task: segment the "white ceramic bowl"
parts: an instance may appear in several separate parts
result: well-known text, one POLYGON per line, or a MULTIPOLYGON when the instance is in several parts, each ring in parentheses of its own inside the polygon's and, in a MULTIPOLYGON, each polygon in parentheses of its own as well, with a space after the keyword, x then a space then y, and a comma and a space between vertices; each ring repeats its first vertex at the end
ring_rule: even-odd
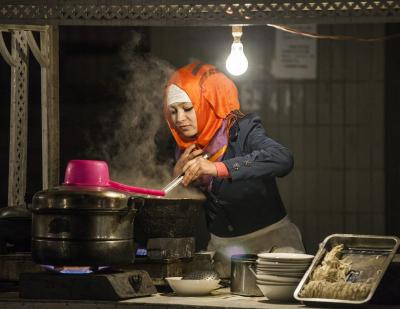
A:
POLYGON ((259 280, 265 280, 280 283, 286 284, 295 283, 299 283, 301 279, 301 277, 287 277, 283 276, 267 275, 263 275, 257 274, 256 277, 259 280))
POLYGON ((266 265, 257 264, 256 269, 256 270, 271 271, 278 271, 285 272, 283 271, 294 272, 304 272, 309 268, 311 264, 307 265, 303 265, 298 267, 293 267, 279 266, 281 267, 276 266, 270 267, 272 266, 266 265))
POLYGON ((298 283, 292 283, 278 282, 266 280, 256 279, 256 283, 262 285, 273 285, 284 286, 282 285, 292 286, 297 284, 298 286, 298 283))
POLYGON ((293 285, 271 285, 257 284, 257 285, 265 297, 272 301, 289 301, 293 300, 294 296, 293 295, 295 290, 297 286, 297 284, 293 285))
POLYGON ((257 274, 268 274, 282 276, 294 277, 302 275, 307 271, 305 270, 297 270, 293 271, 285 270, 279 270, 261 269, 257 268, 256 271, 257 274))
POLYGON ((210 293, 211 291, 216 289, 220 287, 219 282, 221 280, 185 280, 187 279, 182 280, 182 277, 169 277, 165 278, 170 286, 176 294, 183 296, 197 296, 206 295, 210 293))
POLYGON ((300 272, 286 272, 288 271, 283 272, 267 271, 258 271, 257 269, 257 275, 268 275, 284 277, 299 278, 303 277, 305 272, 306 271, 300 272))
POLYGON ((288 268, 299 269, 308 268, 311 264, 311 260, 310 262, 302 263, 292 263, 272 262, 265 262, 258 260, 257 261, 257 267, 274 268, 288 268))
POLYGON ((294 263, 303 263, 310 262, 313 260, 314 256, 312 255, 296 253, 267 253, 263 252, 265 253, 259 253, 257 262, 273 262, 294 263))

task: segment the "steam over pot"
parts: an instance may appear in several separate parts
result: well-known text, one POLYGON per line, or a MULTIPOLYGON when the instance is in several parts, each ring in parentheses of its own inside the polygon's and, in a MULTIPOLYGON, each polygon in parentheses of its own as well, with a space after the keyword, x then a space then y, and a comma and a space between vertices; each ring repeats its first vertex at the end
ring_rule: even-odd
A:
POLYGON ((106 266, 126 264, 133 262, 135 251, 133 236, 133 223, 136 211, 129 203, 129 195, 122 192, 110 190, 103 187, 61 186, 36 193, 33 199, 32 208, 32 256, 35 263, 50 265, 81 266, 106 266))

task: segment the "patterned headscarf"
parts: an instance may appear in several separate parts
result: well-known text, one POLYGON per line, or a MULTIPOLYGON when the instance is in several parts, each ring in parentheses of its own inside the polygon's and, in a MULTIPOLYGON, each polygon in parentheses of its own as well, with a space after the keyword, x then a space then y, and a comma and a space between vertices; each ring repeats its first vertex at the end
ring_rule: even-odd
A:
POLYGON ((193 105, 196 114, 198 133, 194 139, 190 141, 185 140, 180 136, 173 123, 167 105, 166 99, 164 99, 164 114, 170 129, 181 151, 194 143, 204 149, 210 142, 225 120, 227 120, 227 124, 226 131, 228 131, 236 116, 235 111, 239 111, 240 107, 237 88, 231 80, 212 65, 195 62, 178 69, 172 76, 167 84, 166 93, 169 86, 174 85, 185 91, 193 105))

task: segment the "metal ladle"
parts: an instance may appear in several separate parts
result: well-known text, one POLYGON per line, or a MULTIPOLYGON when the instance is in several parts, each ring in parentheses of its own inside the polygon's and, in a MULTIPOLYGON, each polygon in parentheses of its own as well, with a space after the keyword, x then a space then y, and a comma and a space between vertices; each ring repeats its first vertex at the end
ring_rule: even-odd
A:
MULTIPOLYGON (((166 196, 168 193, 181 183, 184 177, 185 173, 181 173, 180 175, 175 178, 164 187, 161 191, 164 191, 166 196)), ((209 157, 209 153, 208 155, 207 153, 202 156, 204 159, 208 159, 209 157)))

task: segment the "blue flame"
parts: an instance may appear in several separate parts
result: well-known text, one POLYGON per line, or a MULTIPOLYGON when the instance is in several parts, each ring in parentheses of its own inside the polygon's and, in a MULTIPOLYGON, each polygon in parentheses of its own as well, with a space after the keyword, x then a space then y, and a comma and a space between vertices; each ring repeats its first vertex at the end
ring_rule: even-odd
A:
POLYGON ((94 268, 95 267, 85 266, 62 266, 44 265, 40 265, 43 267, 48 270, 64 274, 89 274, 109 267, 106 266, 102 266, 94 268))
POLYGON ((143 248, 138 248, 136 252, 136 256, 140 257, 143 256, 147 256, 147 249, 143 248))

